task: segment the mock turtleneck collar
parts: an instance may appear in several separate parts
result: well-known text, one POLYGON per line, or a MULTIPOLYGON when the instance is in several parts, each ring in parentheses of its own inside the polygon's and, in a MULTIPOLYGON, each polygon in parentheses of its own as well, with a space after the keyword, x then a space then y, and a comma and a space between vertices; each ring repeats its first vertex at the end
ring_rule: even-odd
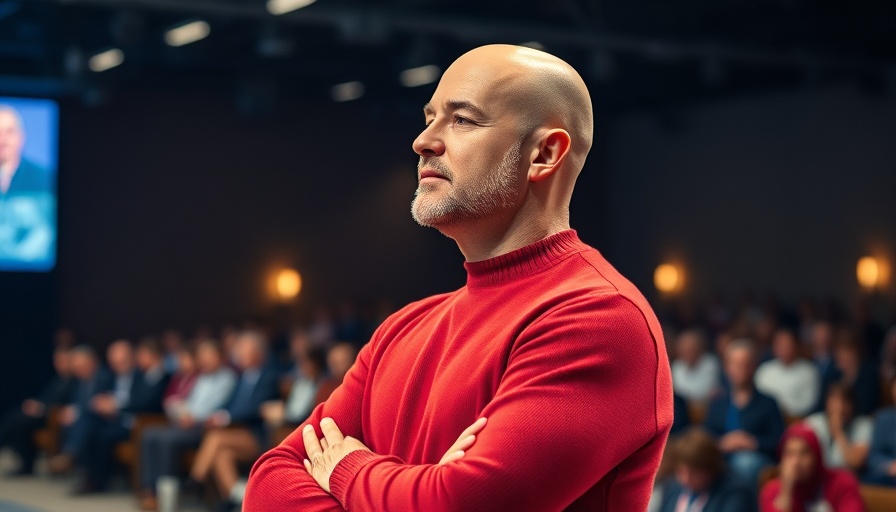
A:
POLYGON ((571 229, 557 233, 532 244, 499 256, 483 261, 464 263, 467 273, 467 287, 472 288, 499 285, 537 273, 554 265, 567 256, 582 251, 588 247, 579 240, 576 231, 571 229))

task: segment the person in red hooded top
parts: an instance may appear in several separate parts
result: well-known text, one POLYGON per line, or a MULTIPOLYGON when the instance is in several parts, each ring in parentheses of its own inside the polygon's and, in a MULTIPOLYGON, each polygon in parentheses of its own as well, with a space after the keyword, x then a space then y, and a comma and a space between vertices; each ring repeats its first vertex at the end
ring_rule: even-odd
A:
POLYGON ((811 512, 820 511, 843 512, 865 512, 865 507, 859 492, 859 483, 850 472, 840 469, 830 469, 824 466, 820 444, 813 430, 803 423, 797 423, 788 428, 782 438, 780 445, 781 459, 779 476, 766 484, 761 491, 760 500, 760 512, 811 512))

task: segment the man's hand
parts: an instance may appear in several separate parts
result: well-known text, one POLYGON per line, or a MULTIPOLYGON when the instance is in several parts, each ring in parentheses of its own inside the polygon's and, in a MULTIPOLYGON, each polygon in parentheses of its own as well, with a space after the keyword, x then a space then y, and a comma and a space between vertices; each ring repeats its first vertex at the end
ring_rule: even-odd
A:
POLYGON ((325 491, 330 492, 329 478, 333 471, 340 461, 353 451, 363 450, 370 451, 365 445, 358 440, 351 437, 344 437, 332 418, 323 418, 320 423, 320 428, 324 435, 323 439, 318 440, 312 425, 306 425, 302 432, 306 453, 308 458, 303 461, 306 469, 325 491))
POLYGON ((218 410, 213 413, 209 416, 205 422, 206 428, 215 428, 228 426, 230 423, 230 416, 228 412, 224 410, 218 410))
POLYGON ((36 400, 32 399, 25 399, 22 404, 22 412, 26 415, 32 417, 38 417, 42 416, 45 410, 44 404, 36 400))
POLYGON ((91 408, 98 414, 108 417, 114 416, 118 411, 117 403, 115 402, 115 398, 110 394, 102 394, 94 397, 91 401, 91 408))
POLYGON ((888 468, 887 469, 887 474, 892 477, 896 477, 896 461, 894 461, 890 463, 888 468))
POLYGON ((483 429, 486 423, 487 419, 484 417, 478 419, 469 427, 462 432, 455 443, 449 448, 439 462, 439 465, 444 465, 462 458, 467 450, 473 445, 476 439, 476 435, 483 429))
POLYGON ((77 408, 73 405, 69 405, 64 407, 61 411, 59 415, 59 421, 62 425, 67 426, 72 425, 76 421, 78 414, 77 408))
POLYGON ((758 444, 755 438, 747 432, 740 430, 736 430, 724 435, 720 440, 720 448, 722 451, 727 453, 746 450, 756 450, 758 444))

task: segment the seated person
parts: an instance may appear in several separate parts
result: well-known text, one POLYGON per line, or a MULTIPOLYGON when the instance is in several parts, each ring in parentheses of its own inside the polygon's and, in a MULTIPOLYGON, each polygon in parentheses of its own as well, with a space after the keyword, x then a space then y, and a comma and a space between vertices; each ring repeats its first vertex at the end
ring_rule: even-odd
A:
MULTIPOLYGON (((896 378, 896 326, 892 326, 887 332, 881 351, 881 360, 879 372, 879 376, 885 382, 889 382, 896 378)), ((889 397, 884 397, 888 399, 889 397)))
POLYGON ((761 364, 757 369, 755 378, 757 390, 774 397, 785 415, 793 417, 803 417, 812 412, 818 402, 821 389, 820 375, 816 366, 807 360, 801 358, 799 343, 794 332, 788 328, 779 328, 774 335, 772 345, 774 358, 761 364))
POLYGON ((666 480, 662 488, 662 497, 658 508, 658 512, 671 512, 699 510, 703 512, 752 512, 756 507, 754 493, 751 486, 745 484, 727 471, 725 457, 713 436, 698 428, 691 428, 680 437, 670 441, 668 456, 673 477, 666 480))
POLYGON ((843 468, 857 472, 864 468, 868 456, 873 430, 873 422, 868 416, 854 416, 854 400, 851 389, 840 381, 829 386, 825 404, 825 410, 811 415, 805 419, 805 424, 814 431, 822 447, 824 465, 830 468, 843 468))
POLYGON ((719 363, 716 357, 708 351, 705 334, 697 329, 687 329, 678 334, 675 343, 675 358, 672 362, 671 368, 675 392, 689 402, 700 402, 704 403, 709 400, 719 387, 719 363))
POLYGON ((677 394, 673 394, 673 424, 670 433, 670 437, 675 436, 684 432, 690 424, 691 420, 687 404, 683 398, 677 394))
POLYGON ((294 349, 296 364, 293 381, 286 401, 278 400, 269 401, 262 405, 261 414, 267 425, 275 428, 286 424, 294 428, 303 422, 318 403, 316 400, 318 389, 325 375, 327 351, 322 347, 306 345, 294 349))
POLYGON ((775 400, 755 389, 753 377, 757 362, 757 354, 755 346, 750 340, 738 339, 729 342, 724 355, 724 370, 730 385, 730 389, 710 402, 705 423, 707 429, 720 438, 719 443, 721 449, 726 455, 731 471, 752 485, 756 484, 758 475, 763 467, 774 463, 775 450, 781 434, 784 430, 784 421, 775 400))
POLYGON ((248 330, 240 336, 235 347, 238 363, 242 372, 236 388, 226 408, 213 414, 207 423, 208 428, 190 471, 190 477, 197 482, 203 482, 212 474, 222 498, 221 510, 229 510, 241 503, 246 481, 240 481, 237 464, 254 461, 268 446, 268 436, 261 415, 261 405, 278 396, 277 376, 273 368, 266 364, 267 341, 257 333, 248 330))
POLYGON ((880 383, 875 366, 864 360, 861 353, 860 347, 851 332, 841 331, 834 347, 833 355, 835 365, 839 373, 840 379, 852 389, 856 400, 855 405, 855 412, 859 415, 872 415, 877 408, 880 388, 880 383))
POLYGON ((185 451, 199 446, 204 430, 204 422, 216 411, 226 404, 236 384, 236 374, 227 364, 220 344, 213 339, 203 339, 197 343, 195 357, 199 373, 195 383, 186 401, 165 409, 173 425, 147 428, 143 433, 140 452, 141 506, 144 510, 153 510, 157 508, 155 497, 155 486, 158 476, 175 476, 180 466, 180 458, 185 451))
POLYGON ((82 439, 81 451, 73 454, 85 471, 84 480, 75 488, 75 495, 103 491, 107 487, 112 468, 115 445, 129 438, 135 414, 147 412, 161 412, 162 395, 167 384, 167 375, 163 368, 160 347, 151 340, 142 341, 136 352, 128 340, 119 340, 112 343, 107 350, 108 365, 113 374, 111 385, 91 398, 88 410, 78 418, 76 428, 79 432, 78 436, 82 439))
POLYGON ((824 398, 827 394, 827 386, 840 379, 839 371, 834 363, 833 355, 834 335, 834 327, 830 321, 824 320, 816 320, 809 330, 809 345, 812 356, 812 361, 818 371, 821 382, 821 388, 818 402, 813 410, 818 411, 824 408, 824 398))
MULTIPOLYGON (((875 417, 873 431, 873 435, 868 458, 868 470, 865 479, 868 483, 896 487, 896 405, 880 410, 875 417)), ((896 378, 890 382, 890 391, 894 403, 896 403, 896 378)))
POLYGON ((87 423, 82 419, 90 413, 92 399, 98 394, 106 392, 110 385, 110 378, 100 364, 94 350, 86 345, 79 345, 72 348, 70 352, 70 362, 72 375, 76 380, 70 403, 64 406, 59 412, 59 422, 62 427, 62 447, 59 454, 52 457, 48 462, 48 466, 51 473, 60 473, 69 471, 77 454, 81 454, 86 447, 88 430, 84 427, 87 423))
POLYGON ((176 358, 178 362, 174 365, 177 369, 171 376, 163 398, 163 407, 166 412, 170 410, 176 410, 181 409, 188 398, 198 376, 197 366, 193 352, 190 347, 184 346, 177 349, 176 358))
POLYGON ((848 471, 840 469, 829 469, 824 465, 821 447, 817 438, 811 428, 799 422, 788 428, 781 441, 781 459, 778 477, 765 484, 760 495, 760 512, 806 512, 819 510, 842 512, 863 512, 865 508, 859 492, 859 484, 855 477, 848 471))
POLYGON ((341 385, 347 372, 354 363, 357 355, 357 350, 351 343, 341 342, 332 346, 327 353, 327 369, 328 377, 320 385, 315 400, 316 403, 322 403, 326 401, 332 392, 341 385))
POLYGON ((49 382, 40 394, 35 397, 24 400, 19 407, 10 411, 0 419, 0 447, 9 446, 19 457, 19 468, 10 475, 16 476, 33 474, 33 468, 36 449, 33 439, 35 432, 46 424, 48 414, 51 408, 61 406, 71 401, 76 382, 70 371, 70 355, 68 346, 60 346, 53 351, 53 364, 56 375, 49 382))

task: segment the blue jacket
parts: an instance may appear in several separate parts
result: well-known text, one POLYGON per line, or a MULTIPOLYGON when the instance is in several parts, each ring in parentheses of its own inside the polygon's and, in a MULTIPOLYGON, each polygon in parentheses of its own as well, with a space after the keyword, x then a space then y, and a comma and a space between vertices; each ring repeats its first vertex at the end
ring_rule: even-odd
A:
POLYGON ((885 476, 888 466, 896 460, 896 407, 890 407, 880 411, 875 417, 873 435, 868 458, 868 477, 885 476))
MULTIPOLYGON (((785 429, 785 422, 775 400, 769 396, 754 389, 752 397, 745 407, 739 411, 739 420, 741 429, 754 436, 758 443, 758 451, 775 459, 778 443, 785 429)), ((728 412, 731 404, 730 393, 725 393, 713 399, 709 405, 704 426, 712 433, 720 437, 732 430, 727 427, 728 412)))
MULTIPOLYGON (((703 508, 703 512, 754 512, 757 508, 755 492, 735 478, 729 475, 725 475, 714 484, 710 491, 708 500, 703 508)), ((662 497, 658 512, 674 512, 679 498, 685 488, 673 478, 669 478, 663 485, 662 497)))

